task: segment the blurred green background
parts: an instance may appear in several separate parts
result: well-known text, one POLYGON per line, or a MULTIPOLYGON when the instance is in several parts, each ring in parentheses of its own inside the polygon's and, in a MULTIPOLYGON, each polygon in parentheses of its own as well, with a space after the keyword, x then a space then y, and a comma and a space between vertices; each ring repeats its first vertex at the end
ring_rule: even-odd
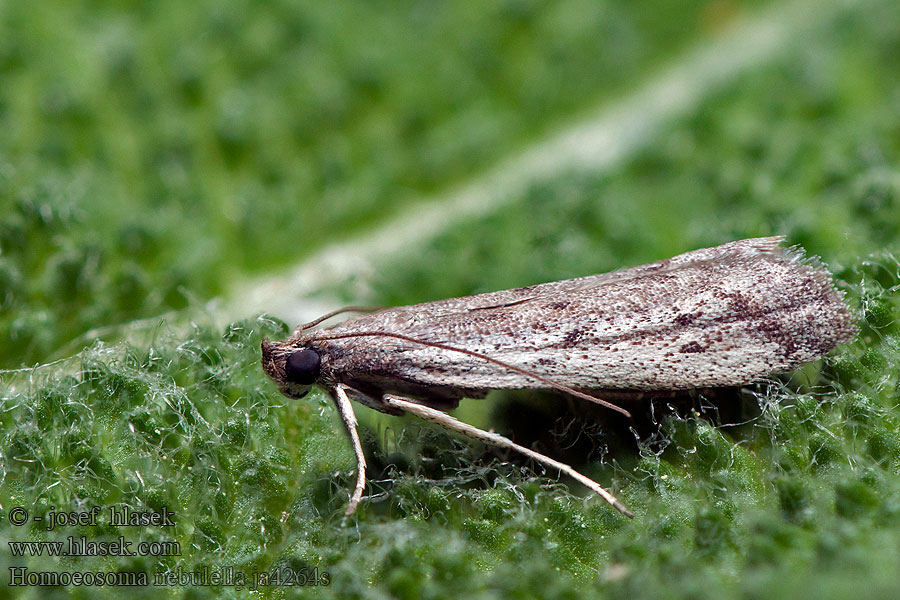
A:
MULTIPOLYGON (((257 595, 385 598, 500 597, 810 597, 887 596, 900 586, 900 410, 898 406, 900 170, 900 14, 888 0, 778 3, 711 0, 686 3, 505 0, 482 2, 0 2, 0 539, 0 577, 7 583, 9 569, 171 572, 233 567, 247 573, 287 567, 330 573, 327 587, 264 587, 257 595), (782 43, 678 115, 654 126, 649 138, 615 165, 580 165, 509 191, 513 198, 476 219, 448 219, 441 232, 398 253, 373 256, 365 273, 314 292, 336 303, 404 304, 602 272, 744 237, 780 234, 826 260, 862 321, 859 339, 797 374, 717 400, 654 405, 649 428, 637 432, 560 397, 507 393, 465 403, 459 416, 565 459, 615 491, 639 516, 630 523, 582 489, 522 461, 409 420, 378 418, 359 408, 372 478, 367 501, 347 528, 339 522, 352 484, 353 455, 326 398, 317 392, 300 404, 281 397, 258 368, 260 338, 285 336, 295 324, 247 312, 225 326, 208 303, 215 298, 240 305, 242 288, 281 274, 339 242, 351 247, 426 201, 440 204, 511 158, 630 99, 705 48, 735 36, 748 23, 775 24, 787 32, 782 43), (16 505, 35 513, 118 504, 178 513, 174 529, 12 526, 5 515, 16 505), (83 558, 13 557, 6 542, 66 538, 179 541, 181 555, 83 558)), ((133 591, 150 597, 248 597, 247 588, 186 586, 133 591)), ((5 588, 0 596, 117 596, 118 588, 5 588)))
POLYGON ((649 68, 717 26, 719 14, 737 11, 737 6, 696 3, 675 9, 660 1, 623 6, 586 0, 550 4, 518 0, 481 3, 404 2, 389 6, 364 2, 61 3, 56 4, 4 3, 0 41, 0 159, 2 326, 11 335, 0 351, 0 364, 15 366, 43 360, 61 344, 91 328, 159 313, 222 293, 236 276, 258 273, 295 262, 330 240, 351 238, 419 197, 471 176, 573 115, 633 86, 649 68))

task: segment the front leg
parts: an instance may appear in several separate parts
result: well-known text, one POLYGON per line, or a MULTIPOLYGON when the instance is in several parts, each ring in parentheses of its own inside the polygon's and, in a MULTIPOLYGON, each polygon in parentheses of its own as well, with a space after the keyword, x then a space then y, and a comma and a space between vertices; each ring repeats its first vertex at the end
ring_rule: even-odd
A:
POLYGON ((347 390, 348 388, 342 384, 337 384, 331 391, 337 409, 343 421, 352 443, 357 463, 357 478, 356 485, 345 513, 345 519, 353 514, 361 500, 366 481, 366 461, 357 429, 358 425, 347 390))
POLYGON ((367 466, 358 432, 358 422, 355 416, 350 397, 373 409, 383 413, 398 416, 404 413, 403 409, 390 406, 386 404, 381 400, 369 396, 353 388, 338 382, 330 391, 333 399, 350 438, 357 464, 357 481, 348 506, 345 513, 345 519, 350 517, 355 511, 362 497, 366 482, 366 470, 367 466))
POLYGON ((630 518, 635 517, 627 508, 610 493, 596 482, 576 471, 572 467, 513 442, 507 438, 498 434, 481 430, 471 425, 462 422, 446 413, 401 397, 385 393, 382 398, 383 403, 389 407, 413 414, 421 418, 438 424, 449 429, 502 448, 512 449, 538 462, 557 469, 575 479, 599 495, 611 505, 624 515, 630 518))

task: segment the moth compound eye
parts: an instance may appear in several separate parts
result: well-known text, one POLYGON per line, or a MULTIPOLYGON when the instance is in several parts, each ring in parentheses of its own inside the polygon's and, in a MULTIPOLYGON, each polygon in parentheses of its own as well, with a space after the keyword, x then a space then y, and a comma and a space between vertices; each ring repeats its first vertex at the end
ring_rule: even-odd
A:
POLYGON ((316 380, 319 374, 321 359, 318 353, 315 350, 308 348, 296 351, 288 356, 285 363, 285 376, 287 380, 293 383, 305 385, 313 384, 316 380))

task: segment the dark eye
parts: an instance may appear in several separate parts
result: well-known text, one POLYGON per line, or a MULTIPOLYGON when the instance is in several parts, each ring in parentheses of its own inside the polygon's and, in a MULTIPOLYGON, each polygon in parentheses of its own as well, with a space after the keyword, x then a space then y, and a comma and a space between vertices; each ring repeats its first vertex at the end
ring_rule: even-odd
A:
POLYGON ((285 363, 285 375, 286 379, 294 383, 308 385, 315 383, 318 377, 321 359, 318 353, 315 350, 308 348, 297 351, 288 356, 285 363))

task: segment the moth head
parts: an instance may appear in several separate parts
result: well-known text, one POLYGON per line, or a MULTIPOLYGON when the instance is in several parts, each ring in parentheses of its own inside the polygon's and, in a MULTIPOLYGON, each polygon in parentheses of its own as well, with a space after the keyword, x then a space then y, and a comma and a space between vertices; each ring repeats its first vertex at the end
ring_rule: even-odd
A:
POLYGON ((309 391, 312 385, 320 378, 321 356, 315 349, 302 346, 298 347, 284 343, 270 343, 266 337, 261 344, 263 369, 285 396, 296 399, 304 397, 309 391))

